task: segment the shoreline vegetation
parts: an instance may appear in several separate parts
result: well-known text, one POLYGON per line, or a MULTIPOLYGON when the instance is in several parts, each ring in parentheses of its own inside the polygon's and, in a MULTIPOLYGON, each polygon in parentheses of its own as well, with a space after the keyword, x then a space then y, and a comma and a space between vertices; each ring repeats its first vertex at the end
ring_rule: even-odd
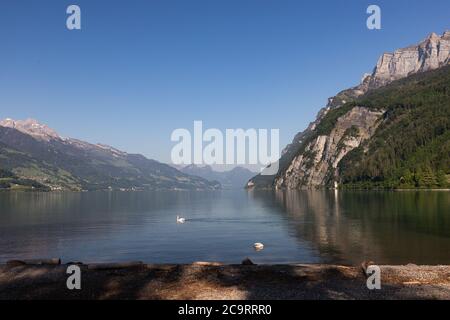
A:
MULTIPOLYGON (((85 192, 133 192, 156 191, 211 191, 207 189, 201 189, 197 190, 193 189, 182 189, 178 188, 168 189, 129 189, 123 188, 113 189, 113 188, 93 190, 80 190, 62 189, 58 188, 54 189, 40 183, 34 180, 21 178, 8 171, 0 169, 0 192, 42 192, 49 193, 72 192, 76 193, 85 192)), ((281 190, 285 191, 306 190, 328 190, 351 191, 450 191, 450 188, 446 187, 412 187, 408 188, 402 187, 380 187, 372 186, 360 187, 344 185, 339 185, 338 188, 326 186, 320 187, 306 187, 298 189, 292 189, 282 188, 276 189, 271 187, 263 188, 257 188, 257 190, 281 190)), ((243 185, 242 189, 232 189, 235 190, 253 190, 253 188, 249 188, 243 185)), ((226 189, 215 189, 214 191, 221 191, 226 189)))
POLYGON ((409 188, 399 188, 375 187, 365 188, 347 187, 347 186, 335 188, 331 187, 315 187, 295 189, 281 188, 276 189, 274 188, 258 188, 256 189, 244 187, 240 189, 217 189, 213 190, 203 189, 196 190, 188 189, 144 189, 140 190, 126 189, 110 189, 88 190, 75 190, 53 189, 43 186, 32 180, 20 180, 23 182, 15 183, 8 181, 8 188, 1 184, 3 179, 0 179, 0 193, 5 192, 21 192, 44 193, 68 193, 117 192, 194 192, 202 192, 239 190, 244 191, 297 191, 320 190, 351 191, 363 191, 370 192, 387 191, 394 192, 417 191, 439 191, 446 192, 450 191, 449 187, 423 188, 415 187, 409 188))
POLYGON ((182 265, 178 264, 145 264, 140 262, 89 264, 76 263, 80 268, 82 276, 82 290, 70 290, 66 289, 67 267, 75 263, 63 265, 59 259, 27 261, 10 261, 5 264, 0 264, 0 299, 12 300, 49 299, 75 299, 106 300, 110 299, 193 300, 268 299, 450 299, 450 266, 419 266, 412 264, 397 266, 381 265, 381 290, 368 290, 366 284, 366 277, 361 266, 348 266, 317 264, 267 265, 226 265, 218 263, 202 262, 182 265))
MULTIPOLYGON (((217 192, 239 190, 241 189, 225 190, 143 190, 139 191, 135 190, 106 190, 84 191, 62 190, 41 190, 21 188, 5 189, 0 189, 0 194, 5 193, 50 193, 54 194, 63 193, 86 193, 109 192, 128 192, 133 193, 146 192, 217 192)), ((326 188, 318 190, 328 191, 353 192, 351 191, 360 192, 374 193, 379 192, 450 192, 450 189, 447 188, 443 189, 337 189, 326 188)), ((298 192, 312 190, 316 190, 318 189, 283 189, 279 190, 269 189, 258 189, 258 191, 269 191, 276 192, 280 191, 285 192, 298 192)), ((240 191, 247 192, 252 192, 252 190, 243 189, 240 191)))

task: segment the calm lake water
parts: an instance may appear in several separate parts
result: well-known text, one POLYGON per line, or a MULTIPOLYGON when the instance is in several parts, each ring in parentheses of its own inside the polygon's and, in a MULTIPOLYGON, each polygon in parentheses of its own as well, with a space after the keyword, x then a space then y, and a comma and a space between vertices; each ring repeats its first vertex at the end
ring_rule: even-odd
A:
POLYGON ((332 263, 355 264, 369 259, 381 264, 450 264, 450 192, 356 192, 310 191, 281 192, 277 191, 250 192, 240 190, 209 192, 134 192, 52 193, 0 193, 0 260, 61 257, 65 261, 99 262, 139 260, 150 263, 187 263, 197 261, 218 261, 226 263, 240 263, 246 256, 258 263, 332 263), (256 242, 265 243, 265 250, 256 253, 252 246, 256 242), (176 214, 188 218, 185 224, 176 224, 176 214))

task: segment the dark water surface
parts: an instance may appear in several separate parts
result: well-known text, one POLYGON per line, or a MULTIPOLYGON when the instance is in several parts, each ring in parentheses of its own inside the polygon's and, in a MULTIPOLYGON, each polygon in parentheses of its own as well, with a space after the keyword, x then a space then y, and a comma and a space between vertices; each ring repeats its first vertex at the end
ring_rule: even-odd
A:
POLYGON ((450 264, 450 192, 441 191, 369 192, 301 191, 290 192, 272 191, 257 192, 234 191, 212 192, 130 192, 56 193, 0 193, 0 260, 61 257, 65 261, 97 262, 138 260, 150 263, 188 263, 196 261, 218 261, 226 263, 239 263, 247 256, 258 263, 333 263, 354 264, 369 259, 381 264, 450 264), (263 251, 255 252, 252 246, 256 241, 266 244, 263 251), (187 218, 187 222, 181 225, 176 223, 176 214, 187 218))

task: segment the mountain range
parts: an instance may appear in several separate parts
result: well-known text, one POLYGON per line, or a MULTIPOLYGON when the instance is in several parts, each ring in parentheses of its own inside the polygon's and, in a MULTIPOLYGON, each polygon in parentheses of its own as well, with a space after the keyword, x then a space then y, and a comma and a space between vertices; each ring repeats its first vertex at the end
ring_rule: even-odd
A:
POLYGON ((231 170, 227 171, 216 171, 210 166, 205 166, 189 165, 179 169, 183 172, 187 174, 196 176, 201 177, 210 181, 216 181, 220 183, 223 189, 243 189, 251 177, 255 176, 255 173, 245 168, 241 167, 236 167, 231 170))
POLYGON ((248 182, 247 188, 256 188, 296 189, 330 187, 355 188, 445 188, 449 186, 450 174, 450 31, 446 31, 442 36, 433 33, 418 44, 382 55, 371 74, 366 74, 358 86, 342 91, 328 100, 327 106, 319 111, 317 118, 307 129, 297 134, 292 143, 285 148, 279 161, 279 169, 276 175, 270 176, 257 175, 248 182))
POLYGON ((449 188, 450 182, 450 31, 446 31, 443 35, 431 34, 418 44, 384 54, 379 59, 372 73, 364 75, 360 84, 352 88, 344 90, 328 100, 328 104, 320 110, 316 119, 283 150, 277 174, 272 176, 258 175, 252 178, 253 174, 245 169, 239 168, 223 173, 213 171, 211 167, 190 166, 178 169, 137 154, 129 154, 104 144, 93 144, 75 139, 61 137, 57 132, 33 119, 17 120, 7 119, 0 121, 0 189, 75 190, 213 190, 222 187, 233 188, 245 183, 248 188, 296 189, 329 187, 352 188, 449 188))
POLYGON ((32 119, 20 121, 6 119, 0 122, 0 188, 5 189, 71 190, 77 191, 106 190, 212 190, 220 188, 220 184, 184 173, 168 165, 147 158, 138 154, 130 154, 102 144, 94 144, 71 138, 64 138, 47 126, 32 119))

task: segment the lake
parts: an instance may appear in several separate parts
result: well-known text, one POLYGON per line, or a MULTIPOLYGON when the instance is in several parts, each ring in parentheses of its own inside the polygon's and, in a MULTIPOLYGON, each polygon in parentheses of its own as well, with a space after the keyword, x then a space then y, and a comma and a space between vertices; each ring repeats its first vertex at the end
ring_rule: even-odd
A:
POLYGON ((326 263, 357 264, 369 258, 379 264, 450 264, 450 192, 440 191, 363 192, 357 191, 252 191, 237 190, 208 192, 103 192, 81 193, 0 193, 0 260, 61 257, 64 262, 75 261, 94 262, 143 261, 149 263, 189 263, 197 261, 217 261, 227 263, 240 263, 246 256, 258 263, 326 263), (255 242, 264 242, 264 250, 257 252, 252 248, 255 242), (187 219, 185 224, 176 224, 177 214, 187 219))

